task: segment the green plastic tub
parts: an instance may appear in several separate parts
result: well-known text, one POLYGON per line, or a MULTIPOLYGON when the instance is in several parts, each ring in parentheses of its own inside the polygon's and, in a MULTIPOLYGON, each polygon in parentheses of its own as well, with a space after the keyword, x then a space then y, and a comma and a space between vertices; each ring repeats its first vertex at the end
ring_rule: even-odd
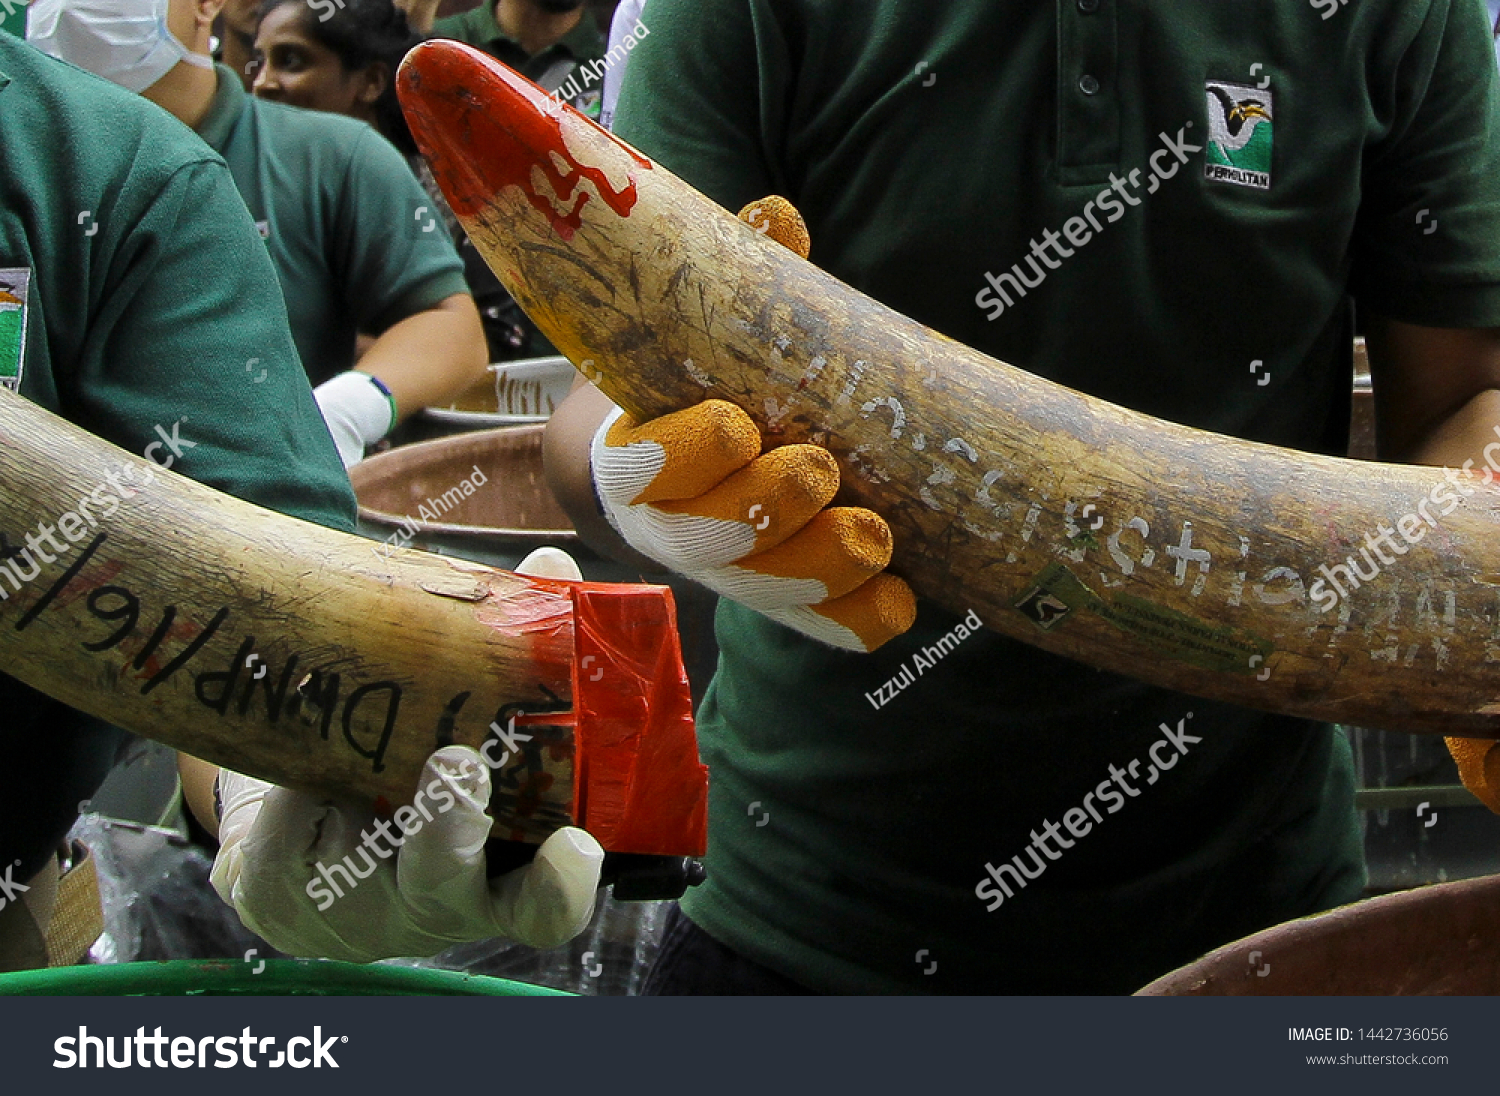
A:
POLYGON ((560 991, 502 979, 444 971, 311 960, 264 960, 264 969, 254 973, 261 962, 176 960, 168 961, 68 967, 0 974, 0 995, 57 996, 461 996, 572 996, 560 991))

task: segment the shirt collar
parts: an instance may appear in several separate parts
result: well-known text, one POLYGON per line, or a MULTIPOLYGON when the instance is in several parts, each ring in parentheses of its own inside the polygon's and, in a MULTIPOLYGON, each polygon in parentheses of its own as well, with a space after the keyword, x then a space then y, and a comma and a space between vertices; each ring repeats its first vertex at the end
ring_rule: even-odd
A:
MULTIPOLYGON (((539 52, 536 57, 552 54, 561 48, 575 58, 581 58, 603 56, 605 43, 596 26, 591 10, 586 8, 576 26, 555 43, 539 52)), ((484 0, 473 13, 479 22, 478 28, 486 46, 496 43, 505 43, 514 49, 518 54, 523 52, 519 42, 507 35, 500 27, 495 17, 495 4, 490 0, 484 0)))
POLYGON ((213 100, 207 113, 196 129, 199 136, 216 151, 222 154, 230 136, 245 107, 248 96, 236 74, 225 65, 215 64, 217 85, 213 100))

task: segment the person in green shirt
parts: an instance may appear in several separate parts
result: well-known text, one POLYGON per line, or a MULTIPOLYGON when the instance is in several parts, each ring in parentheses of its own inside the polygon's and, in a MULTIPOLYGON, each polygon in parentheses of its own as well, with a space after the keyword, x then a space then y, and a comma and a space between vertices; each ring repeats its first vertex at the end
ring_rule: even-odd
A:
POLYGON ((227 0, 216 23, 215 34, 219 49, 215 59, 236 73, 244 87, 249 91, 253 75, 254 38, 258 18, 259 0, 227 0))
MULTIPOLYGON (((185 128, 136 97, 0 33, 0 290, 0 385, 135 454, 170 446, 173 470, 239 498, 331 528, 353 530, 354 497, 300 363, 270 259, 221 159, 185 128)), ((337 862, 361 827, 357 807, 208 768, 223 784, 225 830, 213 878, 240 916, 281 949, 349 960, 435 952, 453 942, 505 934, 547 947, 581 930, 592 908, 603 853, 588 834, 565 828, 548 840, 531 866, 490 879, 473 834, 488 833, 489 776, 476 750, 451 746, 435 752, 424 775, 450 784, 451 809, 443 808, 418 848, 415 838, 369 873, 357 897, 315 909, 306 888, 318 857, 337 862)), ((124 733, 0 673, 0 971, 44 965, 58 845, 115 760, 124 733)), ((58 517, 39 513, 0 533, 0 618, 12 625, 74 561, 36 548, 47 540, 20 535, 58 517), (17 571, 42 578, 24 591, 15 581, 17 571)), ((108 518, 154 480, 127 466, 102 470, 88 519, 108 518)))
MULTIPOLYGON (((649 0, 614 124, 619 135, 730 210, 772 192, 791 198, 808 220, 813 261, 858 289, 960 341, 1063 384, 1174 422, 1312 452, 1342 453, 1347 443, 1353 300, 1361 309, 1381 404, 1384 459, 1455 466, 1480 455, 1500 405, 1500 123, 1490 31, 1480 0, 1364 0, 1324 20, 1302 0, 1259 4, 1252 19, 1212 0, 914 4, 895 0, 649 0), (1075 221, 1089 231, 1081 244, 1060 236, 1075 221)), ((1266 926, 1358 899, 1365 879, 1349 743, 1333 728, 1157 690, 982 630, 963 638, 893 698, 882 688, 963 621, 923 600, 913 628, 868 655, 821 644, 726 599, 717 612, 720 666, 699 713, 700 744, 712 775, 707 883, 685 896, 652 978, 655 992, 1127 993, 1213 948, 1266 926), (1147 758, 1174 764, 1148 783, 1147 758)), ((668 517, 619 494, 649 478, 622 466, 624 442, 650 435, 672 468, 669 421, 595 434, 612 407, 585 385, 553 416, 548 437, 554 488, 582 533, 662 557, 668 517)), ((1307 597, 1283 576, 1248 574, 1243 597, 1307 597)), ((1193 549, 1180 526, 1150 533, 1157 567, 1193 549)), ((1104 534, 1079 566, 1118 582, 1104 534)), ((807 624, 806 607, 778 617, 807 624)))
POLYGON ((602 90, 604 40, 582 0, 482 0, 474 9, 434 21, 431 27, 432 36, 460 40, 486 52, 558 96, 592 118, 599 119, 602 90))
POLYGON ((541 339, 462 230, 409 131, 396 94, 395 75, 405 54, 424 38, 412 31, 405 15, 391 0, 347 0, 335 10, 316 11, 303 0, 269 0, 261 6, 261 18, 253 39, 255 74, 253 95, 307 109, 346 114, 371 124, 402 153, 428 196, 432 210, 457 244, 468 287, 480 312, 491 363, 514 359, 530 340, 541 339))
POLYGON ((427 405, 444 405, 482 377, 488 360, 482 328, 455 249, 401 155, 370 127, 354 120, 253 99, 232 71, 212 64, 208 52, 211 27, 223 0, 169 0, 164 24, 148 19, 154 0, 122 0, 109 18, 135 17, 141 43, 119 44, 89 0, 36 0, 29 15, 29 42, 142 94, 192 128, 224 159, 277 267, 300 356, 345 463, 350 465, 404 417, 427 405), (361 331, 376 335, 356 364, 356 335, 361 331))
MULTIPOLYGON (((0 35, 0 259, 0 305, 22 337, 0 340, 0 384, 132 453, 142 454, 165 434, 178 436, 172 469, 222 491, 331 528, 353 530, 355 510, 352 492, 302 372, 270 261, 219 157, 171 119, 108 84, 44 56, 10 35, 0 35)), ((35 878, 111 765, 123 734, 0 673, 0 859, 21 883, 35 878)), ((11 619, 24 603, 9 587, 1 610, 11 619)), ((131 484, 108 491, 118 504, 131 484)))
POLYGON ((341 114, 360 119, 375 128, 411 162, 421 160, 395 92, 396 73, 405 54, 424 39, 409 27, 406 15, 390 0, 349 0, 322 18, 303 0, 268 0, 260 6, 260 19, 252 37, 253 93, 258 97, 310 110, 341 114))

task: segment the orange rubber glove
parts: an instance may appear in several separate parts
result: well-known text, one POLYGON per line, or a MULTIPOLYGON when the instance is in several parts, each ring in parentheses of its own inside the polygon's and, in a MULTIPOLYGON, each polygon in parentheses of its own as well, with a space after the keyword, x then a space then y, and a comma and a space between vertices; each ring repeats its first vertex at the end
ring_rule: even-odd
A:
POLYGON ((1449 737, 1445 739, 1448 750, 1457 763, 1461 780, 1466 788, 1482 801, 1491 811, 1500 814, 1500 740, 1449 737))

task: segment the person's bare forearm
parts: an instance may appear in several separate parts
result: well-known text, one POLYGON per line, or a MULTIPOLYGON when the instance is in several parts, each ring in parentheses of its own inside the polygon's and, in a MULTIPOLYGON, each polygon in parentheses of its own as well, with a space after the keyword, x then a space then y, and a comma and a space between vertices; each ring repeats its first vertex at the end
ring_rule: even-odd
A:
POLYGON ((1462 469, 1466 461, 1472 462, 1470 467, 1483 470, 1486 465, 1484 448, 1500 441, 1495 429, 1500 426, 1500 391, 1489 389, 1474 396, 1456 412, 1434 429, 1412 453, 1410 463, 1448 466, 1462 469))
POLYGON ((544 440, 544 464, 549 486, 584 543, 594 550, 649 573, 660 573, 663 569, 659 564, 634 551, 619 535, 600 512, 595 498, 590 461, 590 445, 599 426, 615 405, 595 387, 580 376, 571 393, 548 421, 544 440))
POLYGON ((430 308, 399 321, 377 337, 357 363, 358 370, 375 376, 392 391, 401 419, 426 406, 444 406, 484 377, 488 364, 488 351, 477 310, 469 294, 454 294, 430 308))
POLYGON ((1494 430, 1500 421, 1500 328, 1442 329, 1409 324, 1373 314, 1365 316, 1370 365, 1374 375, 1378 455, 1384 461, 1462 467, 1466 459, 1482 466, 1484 446, 1497 440, 1494 430))

